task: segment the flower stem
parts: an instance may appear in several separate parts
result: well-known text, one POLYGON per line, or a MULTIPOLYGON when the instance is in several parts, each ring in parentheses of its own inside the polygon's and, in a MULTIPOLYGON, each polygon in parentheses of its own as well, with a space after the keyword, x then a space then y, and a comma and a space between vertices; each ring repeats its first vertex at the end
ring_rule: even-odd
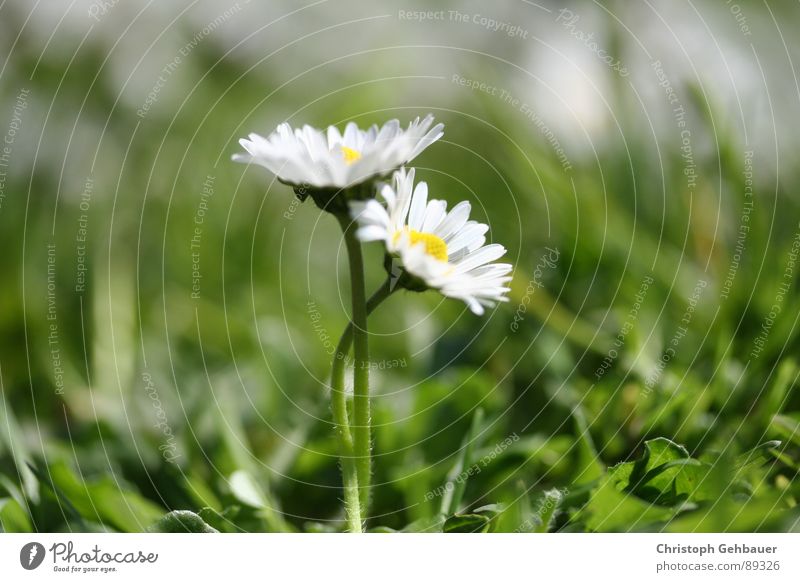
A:
POLYGON ((356 532, 362 531, 360 521, 366 518, 370 495, 371 469, 371 426, 369 392, 369 363, 367 321, 368 314, 393 292, 389 278, 366 302, 365 295, 364 270, 360 244, 355 234, 354 226, 347 215, 337 214, 345 238, 350 270, 352 306, 351 321, 341 336, 333 362, 331 376, 333 412, 342 453, 342 467, 345 490, 345 500, 349 530, 356 532), (352 431, 348 417, 346 396, 344 390, 345 361, 352 342, 354 346, 354 386, 352 431), (353 486, 358 494, 354 499, 353 486), (359 520, 358 527, 353 521, 359 520))
MULTIPOLYGON (((331 371, 332 405, 337 436, 339 440, 341 450, 343 478, 345 490, 345 504, 349 530, 358 534, 361 530, 361 518, 366 516, 366 507, 359 498, 359 484, 355 460, 353 456, 354 448, 348 417, 344 387, 346 361, 353 339, 353 325, 352 320, 345 329, 337 345, 331 371)), ((366 304, 367 316, 395 290, 391 288, 391 279, 387 278, 383 285, 370 297, 366 304)))
POLYGON ((331 399, 336 433, 339 443, 344 488, 345 508, 348 530, 353 533, 361 533, 362 512, 359 496, 359 486, 354 455, 354 445, 347 414, 346 396, 344 388, 344 362, 348 352, 352 334, 348 334, 346 329, 339 342, 333 361, 331 376, 331 399))
POLYGON ((364 268, 360 242, 356 236, 355 225, 346 215, 338 215, 343 230, 349 260, 352 307, 351 319, 353 334, 354 368, 354 383, 352 432, 362 518, 366 517, 370 496, 371 474, 371 424, 369 382, 369 355, 364 268))

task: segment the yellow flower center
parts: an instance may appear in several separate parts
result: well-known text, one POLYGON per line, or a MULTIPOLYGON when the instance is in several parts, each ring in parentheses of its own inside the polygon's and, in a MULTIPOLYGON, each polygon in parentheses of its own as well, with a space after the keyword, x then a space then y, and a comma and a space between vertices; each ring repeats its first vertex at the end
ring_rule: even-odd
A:
MULTIPOLYGON (((448 258, 447 245, 444 240, 434 234, 421 232, 411 229, 406 228, 402 232, 408 233, 410 242, 412 246, 422 243, 424 246, 426 254, 440 261, 446 262, 448 258)), ((402 231, 398 231, 394 236, 395 242, 400 236, 402 231)))
POLYGON ((348 147, 342 145, 341 148, 345 162, 345 163, 349 165, 353 163, 362 157, 361 153, 358 151, 348 147))

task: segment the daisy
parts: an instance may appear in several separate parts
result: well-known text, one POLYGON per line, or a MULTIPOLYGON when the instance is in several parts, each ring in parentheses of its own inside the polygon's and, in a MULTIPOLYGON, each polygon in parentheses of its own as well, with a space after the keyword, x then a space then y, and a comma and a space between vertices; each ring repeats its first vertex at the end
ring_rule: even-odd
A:
POLYGON ((239 142, 247 153, 237 153, 232 156, 234 161, 261 165, 273 173, 283 182, 295 187, 308 186, 318 189, 338 189, 349 188, 375 177, 387 174, 413 159, 443 135, 443 123, 432 126, 433 116, 429 115, 422 119, 416 118, 404 131, 396 119, 386 123, 380 128, 376 125, 362 131, 353 121, 347 124, 343 134, 335 126, 329 126, 325 132, 307 125, 300 129, 292 129, 288 123, 282 123, 266 138, 254 133, 239 142))
POLYGON ((351 214, 359 223, 358 236, 362 241, 384 241, 388 255, 394 259, 392 271, 400 266, 402 273, 392 272, 398 284, 412 290, 436 289, 445 296, 461 300, 477 315, 484 314, 484 307, 492 307, 499 301, 507 301, 506 293, 510 290, 505 285, 510 279, 511 264, 491 263, 507 252, 501 244, 484 245, 488 226, 469 219, 471 207, 468 201, 460 202, 448 212, 446 202, 441 200, 428 200, 428 188, 426 182, 419 182, 414 188, 414 168, 407 171, 401 168, 394 176, 394 187, 388 184, 381 188, 380 195, 386 203, 385 207, 375 199, 351 203, 351 214))

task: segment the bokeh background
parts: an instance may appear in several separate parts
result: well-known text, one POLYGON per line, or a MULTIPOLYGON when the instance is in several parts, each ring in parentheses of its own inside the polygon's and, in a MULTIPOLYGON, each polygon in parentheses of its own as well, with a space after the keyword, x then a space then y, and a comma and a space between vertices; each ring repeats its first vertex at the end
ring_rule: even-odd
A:
MULTIPOLYGON (((475 217, 491 225, 491 240, 505 245, 515 269, 511 300, 481 318, 433 293, 395 295, 371 317, 376 485, 369 527, 381 531, 789 531, 799 526, 800 399, 797 388, 800 156, 797 3, 772 1, 580 2, 299 2, 75 0, 68 2, 9 0, 0 4, 0 441, 0 523, 5 531, 131 531, 211 527, 224 531, 326 531, 342 529, 340 477, 325 385, 332 346, 348 319, 347 263, 337 225, 261 169, 231 163, 239 138, 254 130, 265 135, 282 121, 320 126, 376 123, 434 113, 446 135, 413 162, 436 198, 472 201, 475 217), (167 523, 158 520, 172 510, 190 510, 201 517, 167 523)), ((381 249, 366 247, 369 289, 382 282, 381 249)))

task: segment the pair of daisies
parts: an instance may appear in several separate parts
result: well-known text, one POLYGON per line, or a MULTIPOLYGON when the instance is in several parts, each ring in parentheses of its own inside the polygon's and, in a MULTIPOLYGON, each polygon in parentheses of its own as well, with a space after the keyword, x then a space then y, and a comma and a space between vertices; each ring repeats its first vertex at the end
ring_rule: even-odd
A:
POLYGON ((459 202, 448 213, 446 201, 428 198, 428 188, 425 182, 414 183, 414 170, 402 167, 443 135, 443 124, 432 127, 433 117, 429 114, 424 120, 417 119, 404 130, 396 119, 363 131, 354 123, 348 123, 343 134, 333 125, 325 133, 308 125, 294 130, 284 122, 267 138, 254 133, 239 141, 247 153, 233 155, 234 160, 264 166, 282 181, 296 188, 347 190, 394 173, 392 181, 377 188, 383 203, 374 198, 348 201, 350 214, 358 223, 357 235, 361 241, 383 241, 392 268, 392 274, 402 286, 414 290, 435 289, 445 296, 461 300, 476 314, 480 315, 499 301, 506 301, 512 265, 493 262, 505 254, 506 250, 501 244, 485 244, 488 226, 469 219, 471 207, 468 201, 459 202))

